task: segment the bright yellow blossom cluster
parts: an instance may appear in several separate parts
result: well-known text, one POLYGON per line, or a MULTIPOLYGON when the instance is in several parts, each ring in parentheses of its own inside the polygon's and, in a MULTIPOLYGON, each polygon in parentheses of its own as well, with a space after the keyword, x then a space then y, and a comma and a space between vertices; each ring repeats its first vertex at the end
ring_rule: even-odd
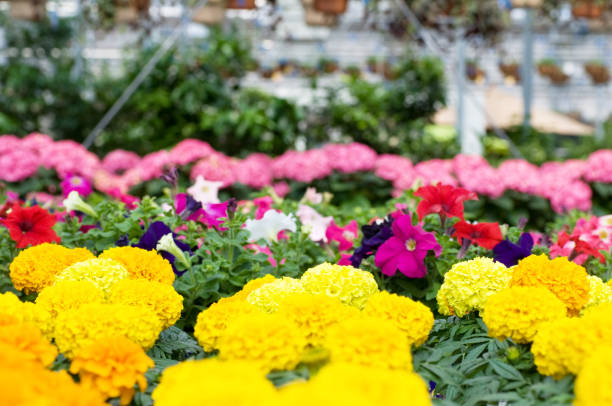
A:
POLYGON ((269 313, 277 311, 283 299, 294 294, 304 292, 304 288, 300 280, 288 277, 282 277, 284 278, 277 279, 265 284, 254 290, 247 296, 246 301, 251 304, 256 306, 262 310, 269 313))
POLYGON ((581 370, 576 379, 574 388, 575 396, 574 406, 612 405, 612 392, 610 389, 612 386, 612 346, 608 345, 595 349, 585 362, 581 370))
POLYGON ((107 295, 113 285, 122 280, 128 278, 128 271, 121 263, 110 259, 93 258, 88 260, 76 263, 62 270, 55 278, 55 283, 59 283, 65 281, 87 281, 92 283, 107 295))
POLYGON ((125 246, 127 247, 115 247, 107 249, 98 256, 102 259, 111 259, 121 263, 127 270, 131 279, 145 279, 170 285, 174 282, 175 276, 171 264, 154 250, 146 250, 135 247, 125 246))

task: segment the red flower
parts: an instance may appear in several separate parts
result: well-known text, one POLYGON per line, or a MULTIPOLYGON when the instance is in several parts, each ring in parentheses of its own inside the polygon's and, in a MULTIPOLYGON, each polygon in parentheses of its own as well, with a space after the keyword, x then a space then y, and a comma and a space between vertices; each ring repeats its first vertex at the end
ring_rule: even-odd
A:
POLYGON ((416 191, 415 196, 424 198, 418 203, 417 212, 420 221, 428 214, 437 213, 440 217, 443 223, 447 217, 457 217, 463 220, 464 218, 463 212, 464 212, 463 202, 467 200, 477 200, 478 198, 476 194, 467 190, 462 188, 458 188, 448 185, 439 185, 421 187, 416 191))
POLYGON ((501 231, 498 223, 485 223, 471 224, 461 220, 454 225, 455 231, 453 236, 457 238, 460 244, 463 244, 463 238, 473 243, 487 249, 492 249, 503 239, 501 231))
POLYGON ((10 236, 17 244, 17 248, 25 248, 29 245, 35 246, 47 242, 61 242, 60 238, 51 227, 56 223, 56 218, 44 209, 38 206, 23 208, 15 204, 3 224, 9 229, 10 236))
POLYGON ((605 257, 594 247, 589 243, 583 240, 577 235, 570 236, 565 232, 563 231, 558 234, 558 238, 557 245, 563 247, 571 240, 575 245, 569 257, 569 260, 574 260, 577 256, 581 255, 592 256, 599 259, 601 263, 605 263, 605 257))

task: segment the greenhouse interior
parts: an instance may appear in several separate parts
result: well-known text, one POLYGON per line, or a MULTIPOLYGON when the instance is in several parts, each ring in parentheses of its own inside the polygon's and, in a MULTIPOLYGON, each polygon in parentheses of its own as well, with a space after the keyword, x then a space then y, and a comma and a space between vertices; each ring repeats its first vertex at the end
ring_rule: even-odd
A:
POLYGON ((0 0, 0 406, 511 406, 612 406, 612 49, 612 0, 0 0))

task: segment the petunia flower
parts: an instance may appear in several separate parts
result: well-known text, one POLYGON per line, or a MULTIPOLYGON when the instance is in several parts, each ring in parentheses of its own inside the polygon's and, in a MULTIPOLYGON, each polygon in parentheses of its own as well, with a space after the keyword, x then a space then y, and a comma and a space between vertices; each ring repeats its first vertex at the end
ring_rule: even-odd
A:
POLYGON ((351 257, 351 262, 353 266, 358 268, 361 264, 362 261, 375 253, 377 248, 379 247, 390 238, 393 234, 391 227, 394 219, 390 218, 377 220, 371 224, 362 226, 361 230, 363 235, 361 246, 356 249, 351 257))
POLYGON ((263 239, 269 244, 277 241, 279 232, 283 230, 287 230, 292 232, 296 232, 296 221, 292 214, 287 215, 273 210, 268 210, 262 218, 258 220, 248 219, 245 224, 245 229, 250 232, 250 241, 256 241, 263 239))
POLYGON ((530 233, 522 233, 516 245, 507 239, 500 242, 493 248, 494 260, 502 263, 508 267, 510 267, 518 264, 519 260, 530 256, 534 245, 534 241, 530 233))
POLYGON ((417 207, 417 213, 420 221, 428 214, 438 214, 443 225, 447 217, 457 217, 464 220, 464 211, 463 202, 467 200, 477 200, 478 198, 476 194, 465 189, 447 185, 438 184, 420 187, 416 192, 415 196, 423 198, 419 203, 417 207))
POLYGON ((193 198, 203 204, 208 203, 219 203, 220 201, 218 197, 219 190, 223 183, 224 182, 213 181, 209 181, 205 180, 203 176, 197 176, 196 181, 187 191, 193 198))
POLYGON ((264 197, 255 198, 253 201, 254 206, 255 204, 256 209, 255 218, 257 219, 261 219, 267 211, 271 209, 274 201, 272 197, 268 196, 262 196, 264 197))
POLYGON ((172 231, 160 238, 156 246, 156 250, 166 252, 173 256, 188 269, 192 267, 188 256, 186 256, 184 251, 177 245, 174 239, 172 231))
POLYGON ((30 245, 35 246, 43 243, 52 242, 60 243, 60 238, 52 228, 56 222, 56 218, 44 209, 38 206, 23 208, 15 204, 3 223, 8 229, 10 236, 16 243, 16 248, 25 248, 30 245))
POLYGON ((312 241, 317 242, 322 241, 327 243, 326 231, 329 224, 333 221, 333 217, 324 217, 313 208, 306 205, 298 205, 297 215, 302 223, 302 228, 304 231, 309 233, 309 237, 312 241))
POLYGON ((343 227, 339 226, 332 220, 327 228, 326 233, 326 237, 328 241, 337 241, 339 244, 339 251, 346 251, 352 249, 354 245, 354 241, 358 235, 358 223, 353 219, 347 226, 343 227))
POLYGON ((323 202, 323 196, 320 192, 319 194, 314 187, 308 187, 302 199, 303 200, 307 201, 313 204, 319 204, 323 202))
MULTIPOLYGON (((168 234, 172 234, 175 243, 181 250, 190 254, 190 247, 185 243, 177 239, 177 237, 165 223, 157 221, 150 224, 148 228, 137 243, 132 246, 147 250, 151 250, 156 249, 158 243, 162 237, 168 234)), ((165 259, 169 261, 172 266, 175 273, 180 276, 185 272, 178 271, 175 265, 175 256, 166 251, 159 252, 165 259)), ((129 244, 129 238, 128 241, 125 245, 129 244)))
POLYGON ((552 246, 550 252, 552 257, 554 258, 558 256, 567 256, 569 260, 582 265, 588 258, 590 256, 597 258, 601 263, 605 263, 605 257, 594 247, 589 243, 583 240, 579 236, 573 235, 571 236, 562 231, 558 235, 557 243, 552 246))
POLYGON ((88 180, 81 176, 69 174, 61 181, 61 186, 64 197, 68 196, 71 191, 77 191, 81 196, 86 197, 92 193, 92 188, 91 184, 88 180))
POLYGON ((202 203, 194 199, 192 196, 185 193, 176 194, 174 201, 176 213, 184 220, 190 220, 197 221, 199 217, 198 212, 202 207, 202 203))
POLYGON ((502 239, 502 234, 498 223, 485 223, 471 224, 461 220, 454 225, 455 233, 452 235, 457 238, 460 244, 464 245, 464 240, 466 240, 489 250, 494 248, 502 239))
POLYGON ((389 276, 394 276, 398 270, 406 276, 410 278, 422 278, 426 276, 427 271, 424 260, 429 251, 433 251, 436 256, 440 255, 442 251, 442 247, 438 244, 434 234, 424 230, 419 226, 412 226, 410 215, 405 215, 396 219, 392 225, 393 236, 380 246, 376 252, 375 265, 380 268, 383 274, 389 276))
POLYGON ((97 219, 98 215, 97 212, 90 205, 83 201, 79 194, 75 189, 68 194, 67 198, 63 200, 63 205, 68 212, 77 211, 84 213, 93 217, 97 219))

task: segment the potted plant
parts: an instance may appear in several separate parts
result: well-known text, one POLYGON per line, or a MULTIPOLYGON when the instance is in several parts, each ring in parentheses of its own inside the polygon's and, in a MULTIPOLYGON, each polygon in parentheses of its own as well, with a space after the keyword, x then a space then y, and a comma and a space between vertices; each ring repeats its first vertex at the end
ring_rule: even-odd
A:
POLYGON ((546 59, 538 62, 538 70, 542 76, 549 78, 553 84, 558 85, 563 85, 567 83, 570 77, 562 71, 555 60, 550 59, 546 59))
POLYGON ((351 77, 353 79, 357 79, 361 77, 361 70, 358 66, 354 65, 350 65, 344 69, 344 73, 351 77))
POLYGON ((586 72, 590 77, 592 81, 595 85, 600 85, 608 83, 610 80, 610 74, 606 66, 602 63, 598 61, 592 61, 586 63, 584 67, 586 72))
POLYGON ((337 15, 342 14, 346 11, 347 7, 348 0, 314 0, 314 9, 317 11, 337 15))
POLYGON ((10 0, 10 14, 13 18, 22 20, 39 21, 43 19, 46 15, 46 0, 10 0))
POLYGON ((254 9, 255 7, 255 0, 227 0, 227 8, 230 9, 254 9))
POLYGON ((315 9, 314 4, 314 0, 302 0, 302 4, 304 9, 304 17, 306 24, 314 26, 333 26, 337 25, 338 21, 338 15, 330 13, 322 12, 315 9))
POLYGON ((543 2, 543 0, 511 0, 511 4, 513 8, 537 8, 541 6, 543 2))
POLYGON ((601 0, 574 0, 572 6, 572 13, 576 18, 580 18, 597 19, 601 18, 603 11, 604 5, 601 0))
POLYGON ((330 74, 336 72, 339 68, 337 61, 333 59, 323 57, 319 59, 318 65, 320 70, 325 73, 330 74))
POLYGON ((114 0, 114 4, 115 8, 114 13, 114 17, 115 21, 120 22, 132 22, 137 21, 140 17, 145 15, 148 13, 150 5, 150 0, 114 0))
POLYGON ((386 80, 391 80, 389 81, 396 80, 398 77, 398 71, 396 67, 389 62, 385 62, 383 66, 383 75, 386 80))
POLYGON ((368 70, 373 73, 377 73, 380 69, 379 67, 380 63, 377 57, 373 56, 369 56, 371 57, 368 57, 366 62, 367 64, 368 70))
POLYGON ((520 72, 520 65, 515 62, 499 62, 499 68, 505 78, 514 81, 514 83, 518 83, 521 79, 520 72))
POLYGON ((225 0, 209 0, 203 7, 201 7, 193 12, 192 19, 195 23, 196 22, 209 25, 214 25, 219 24, 223 22, 225 18, 226 2, 225 0))
POLYGON ((481 82, 485 80, 486 75, 484 71, 480 68, 475 60, 471 60, 466 62, 466 75, 469 80, 473 82, 481 82))

